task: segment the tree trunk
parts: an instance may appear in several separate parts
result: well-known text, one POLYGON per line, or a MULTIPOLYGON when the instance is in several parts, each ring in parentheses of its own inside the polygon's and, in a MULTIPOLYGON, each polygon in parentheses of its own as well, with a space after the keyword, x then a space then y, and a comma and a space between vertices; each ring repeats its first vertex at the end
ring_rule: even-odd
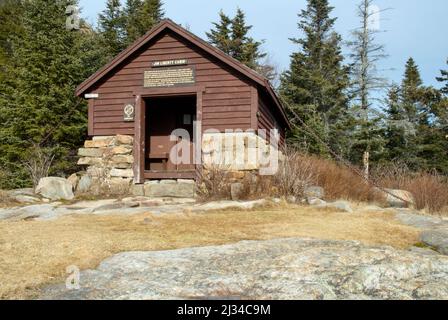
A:
POLYGON ((367 179, 369 179, 370 175, 370 152, 366 150, 364 153, 363 157, 364 173, 364 177, 367 179))

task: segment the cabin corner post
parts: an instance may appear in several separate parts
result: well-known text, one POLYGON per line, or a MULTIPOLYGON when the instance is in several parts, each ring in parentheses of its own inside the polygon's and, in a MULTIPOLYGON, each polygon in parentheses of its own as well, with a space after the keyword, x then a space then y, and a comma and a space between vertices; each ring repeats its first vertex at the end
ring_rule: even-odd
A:
POLYGON ((203 97, 206 90, 205 86, 200 86, 197 91, 196 96, 196 129, 195 127, 196 135, 194 138, 195 143, 194 148, 194 154, 195 152, 194 159, 196 168, 195 177, 195 181, 199 181, 202 175, 203 165, 202 155, 203 145, 202 146, 203 140, 203 127, 202 123, 203 119, 203 97))
POLYGON ((145 181, 144 173, 145 169, 145 143, 146 121, 146 111, 145 104, 144 100, 141 95, 137 95, 135 103, 135 112, 134 153, 134 184, 143 184, 145 181))

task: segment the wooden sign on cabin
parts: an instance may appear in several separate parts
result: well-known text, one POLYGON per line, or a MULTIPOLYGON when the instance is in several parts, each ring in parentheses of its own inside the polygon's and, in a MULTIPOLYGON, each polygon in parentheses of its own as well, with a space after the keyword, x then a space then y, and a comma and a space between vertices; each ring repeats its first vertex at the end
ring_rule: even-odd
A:
POLYGON ((144 72, 144 87, 147 88, 168 87, 172 87, 182 85, 190 85, 195 84, 195 72, 194 68, 190 67, 185 67, 181 68, 171 68, 155 69, 144 72))

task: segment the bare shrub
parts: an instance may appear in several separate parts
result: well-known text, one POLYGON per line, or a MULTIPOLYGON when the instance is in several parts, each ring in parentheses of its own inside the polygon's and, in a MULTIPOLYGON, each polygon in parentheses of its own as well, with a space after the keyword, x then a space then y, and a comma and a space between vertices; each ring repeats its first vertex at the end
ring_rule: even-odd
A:
POLYGON ((291 148, 285 148, 283 152, 284 156, 284 160, 280 162, 279 169, 274 179, 278 191, 278 195, 286 197, 289 196, 302 197, 306 187, 315 183, 317 177, 314 169, 313 158, 306 156, 291 148))
POLYGON ((378 184, 385 188, 398 189, 402 189, 410 192, 414 195, 416 209, 422 210, 426 210, 430 213, 448 214, 448 178, 439 174, 436 172, 411 172, 405 164, 398 162, 387 165, 376 168, 375 173, 375 178, 378 184))
POLYGON ((448 214, 448 183, 447 178, 435 173, 419 173, 409 181, 405 187, 405 189, 411 192, 414 196, 416 203, 416 208, 428 210, 429 213, 435 213, 448 214))
POLYGON ((343 199, 362 202, 383 202, 384 198, 375 190, 375 188, 366 181, 358 174, 348 167, 341 165, 332 160, 322 159, 313 156, 313 169, 317 177, 317 185, 323 187, 326 195, 326 199, 333 200, 343 199))
POLYGON ((411 174, 410 170, 406 163, 399 161, 390 163, 376 166, 372 172, 372 178, 375 182, 383 187, 386 187, 392 189, 401 189, 408 184, 411 174))
POLYGON ((22 163, 29 175, 32 181, 34 188, 36 188, 39 182, 43 178, 48 177, 55 155, 50 149, 42 147, 38 144, 34 143, 28 152, 25 159, 22 163))
POLYGON ((225 166, 212 165, 205 168, 200 172, 197 190, 198 197, 202 200, 211 200, 226 199, 230 198, 230 190, 231 180, 229 176, 229 168, 225 166))

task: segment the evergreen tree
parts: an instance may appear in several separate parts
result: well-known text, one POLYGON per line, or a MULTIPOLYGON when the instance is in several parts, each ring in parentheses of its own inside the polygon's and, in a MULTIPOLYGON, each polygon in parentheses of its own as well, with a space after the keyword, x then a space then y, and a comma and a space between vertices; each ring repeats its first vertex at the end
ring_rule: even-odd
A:
POLYGON ((228 55, 232 55, 232 42, 231 33, 232 19, 228 16, 221 10, 219 13, 220 19, 220 23, 213 23, 215 28, 208 32, 206 34, 210 43, 228 55))
MULTIPOLYGON (((290 39, 299 46, 299 51, 292 54, 290 68, 282 75, 280 90, 282 96, 307 125, 311 129, 319 135, 320 139, 329 144, 335 151, 346 152, 346 146, 340 143, 346 141, 344 135, 349 131, 347 127, 348 122, 348 98, 346 92, 349 82, 348 67, 343 64, 343 57, 341 51, 341 37, 333 29, 336 18, 329 18, 333 8, 329 5, 328 0, 308 0, 307 10, 302 10, 299 15, 300 21, 298 25, 299 30, 304 33, 304 37, 299 39, 290 39)), ((290 141, 316 154, 326 154, 325 148, 314 138, 295 129, 290 135, 290 141)))
POLYGON ((122 11, 120 0, 107 0, 106 8, 99 16, 98 22, 99 24, 99 30, 101 37, 101 44, 104 49, 104 52, 106 61, 110 60, 126 48, 125 27, 125 18, 122 11))
POLYGON ((392 86, 388 93, 386 116, 387 114, 387 127, 386 132, 387 142, 386 146, 387 154, 387 160, 392 161, 406 158, 405 154, 409 147, 408 139, 409 133, 412 128, 409 128, 409 123, 401 102, 401 88, 397 85, 392 85, 392 86))
POLYGON ((252 28, 252 26, 247 25, 245 15, 243 11, 238 8, 235 16, 232 22, 231 39, 232 37, 231 48, 232 56, 236 59, 240 61, 248 66, 253 69, 256 70, 259 64, 259 60, 265 57, 267 53, 262 53, 260 47, 262 44, 262 42, 256 41, 252 38, 248 36, 249 32, 252 28))
POLYGON ((402 102, 404 106, 404 110, 407 116, 409 122, 416 124, 419 112, 418 107, 421 91, 422 82, 419 70, 413 58, 409 58, 406 64, 405 68, 405 72, 401 90, 402 92, 402 102))
POLYGON ((0 81, 3 81, 3 77, 5 73, 5 68, 6 68, 12 53, 12 41, 14 36, 18 36, 21 32, 21 26, 19 22, 23 13, 23 6, 21 0, 5 0, 0 3, 0 81))
POLYGON ((224 14, 222 10, 220 12, 220 23, 214 23, 215 29, 213 29, 208 33, 206 33, 210 43, 217 47, 217 48, 253 69, 256 70, 261 66, 260 59, 266 57, 266 53, 261 53, 261 48, 262 42, 256 41, 248 35, 252 27, 246 23, 245 13, 238 7, 236 15, 233 19, 224 14))
POLYGON ((129 45, 142 36, 150 30, 164 18, 163 4, 161 0, 127 0, 126 5, 124 10, 125 20, 126 44, 129 45))
POLYGON ((65 11, 68 6, 77 4, 77 1, 65 0, 35 0, 24 2, 24 15, 17 18, 24 31, 12 37, 11 65, 7 68, 5 78, 9 80, 0 83, 0 120, 3 124, 0 128, 0 166, 8 178, 0 181, 0 188, 29 186, 30 178, 22 164, 26 159, 29 148, 34 144, 56 156, 51 174, 62 175, 71 171, 76 163, 76 151, 85 139, 87 110, 86 103, 73 95, 76 86, 89 76, 98 66, 95 62, 98 58, 92 41, 93 33, 85 33, 67 30, 65 11))
POLYGON ((406 63, 404 75, 400 88, 394 87, 389 94, 388 122, 387 138, 388 160, 395 160, 399 159, 407 164, 414 171, 436 169, 440 172, 447 172, 448 156, 446 152, 447 142, 446 136, 447 130, 446 108, 448 104, 439 91, 433 88, 424 86, 420 75, 419 68, 411 57, 406 63))
MULTIPOLYGON (((441 90, 442 93, 448 95, 448 70, 441 70, 441 77, 437 77, 437 80, 440 82, 445 82, 445 85, 441 90)), ((448 61, 447 59, 447 63, 448 65, 448 61)))

